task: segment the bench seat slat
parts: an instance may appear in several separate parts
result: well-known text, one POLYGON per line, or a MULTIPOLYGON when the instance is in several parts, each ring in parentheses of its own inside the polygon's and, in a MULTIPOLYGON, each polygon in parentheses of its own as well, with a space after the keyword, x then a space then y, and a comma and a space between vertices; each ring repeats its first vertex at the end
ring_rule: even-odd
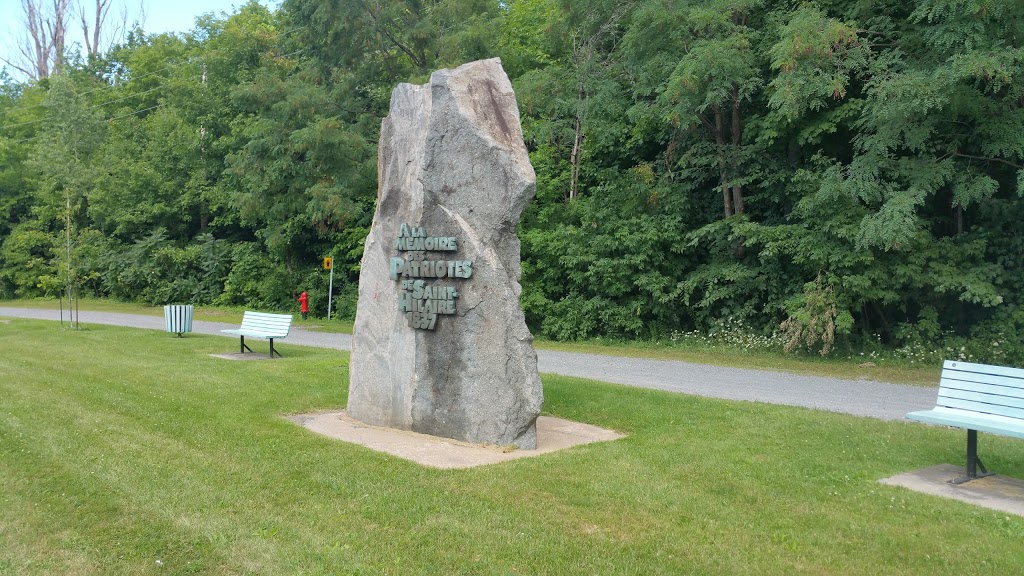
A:
POLYGON ((284 319, 291 318, 291 315, 287 314, 283 314, 271 313, 260 312, 246 311, 243 316, 243 318, 258 319, 284 319))
POLYGON ((946 390, 970 392, 976 392, 1001 396, 1008 397, 1024 398, 1024 388, 1018 388, 982 383, 973 383, 951 380, 943 377, 940 381, 940 390, 946 390))
POLYGON ((238 330, 247 330, 261 332, 288 332, 289 327, 285 326, 265 325, 254 325, 251 324, 247 325, 242 325, 238 330))
POLYGON ((956 387, 993 386, 1010 390, 1017 391, 1016 394, 1024 395, 1024 379, 1011 378, 1002 376, 982 375, 972 375, 978 377, 973 379, 968 379, 964 374, 956 374, 952 375, 947 372, 943 372, 941 376, 940 384, 945 386, 956 387))
POLYGON ((286 319, 283 320, 279 319, 255 319, 247 318, 243 320, 242 325, 255 327, 262 326, 285 326, 290 325, 290 320, 286 319))
POLYGON ((978 364, 958 361, 945 360, 943 370, 944 375, 953 375, 957 373, 986 375, 1003 376, 1020 379, 1024 377, 1024 369, 1009 367, 978 364))
POLYGON ((1018 411, 1017 417, 1024 419, 1024 397, 1019 397, 1007 396, 964 390, 954 390, 946 388, 940 390, 938 399, 936 403, 938 405, 953 406, 947 402, 962 402, 964 401, 982 404, 1000 406, 1009 409, 1014 409, 1018 411))
POLYGON ((247 317, 242 320, 244 324, 282 324, 288 322, 288 318, 255 318, 247 317))
POLYGON ((995 415, 1024 420, 1024 410, 1010 406, 1006 406, 979 401, 967 400, 952 398, 940 398, 938 404, 944 407, 974 412, 985 415, 995 415))
POLYGON ((266 329, 259 327, 241 327, 235 330, 250 332, 259 333, 284 333, 286 330, 278 329, 266 329))
POLYGON ((287 332, 271 332, 251 330, 231 329, 233 330, 222 330, 222 332, 235 335, 252 337, 266 339, 273 338, 278 339, 278 338, 282 339, 287 336, 287 332))
POLYGON ((1024 439, 1024 423, 1017 419, 1000 416, 986 416, 963 410, 948 408, 938 407, 931 410, 907 413, 906 417, 910 419, 928 423, 975 430, 1024 439))
POLYGON ((291 315, 250 312, 244 312, 242 324, 243 327, 255 327, 266 326, 283 327, 290 326, 292 319, 291 315))
POLYGON ((944 370, 942 374, 943 378, 953 381, 976 382, 1007 386, 1018 388, 1024 388, 1024 378, 1019 376, 999 375, 979 373, 944 370))

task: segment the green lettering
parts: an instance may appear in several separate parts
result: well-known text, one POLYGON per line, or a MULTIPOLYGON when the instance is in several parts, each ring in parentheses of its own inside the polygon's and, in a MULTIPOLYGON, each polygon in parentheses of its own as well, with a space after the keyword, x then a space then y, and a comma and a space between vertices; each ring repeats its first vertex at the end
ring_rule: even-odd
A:
POLYGON ((391 257, 389 264, 389 273, 390 277, 394 280, 398 280, 398 275, 402 273, 404 268, 404 259, 399 257, 391 257))
POLYGON ((398 310, 401 312, 407 312, 411 311, 412 307, 412 302, 410 296, 408 292, 400 292, 398 302, 398 310))

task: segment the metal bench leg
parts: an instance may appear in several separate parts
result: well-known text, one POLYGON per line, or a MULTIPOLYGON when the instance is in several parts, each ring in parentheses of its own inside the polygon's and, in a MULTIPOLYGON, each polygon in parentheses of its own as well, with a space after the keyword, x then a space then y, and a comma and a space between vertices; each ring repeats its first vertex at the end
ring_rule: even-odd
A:
POLYGON ((248 347, 244 342, 244 336, 240 336, 240 354, 244 354, 247 349, 250 352, 252 352, 251 348, 248 347))
POLYGON ((283 357, 281 354, 274 349, 273 341, 273 337, 269 339, 270 345, 270 358, 273 359, 275 354, 276 353, 278 357, 283 357))
POLYGON ((979 478, 994 475, 987 471, 977 454, 977 430, 967 430, 967 451, 966 476, 950 480, 949 483, 954 484, 961 484, 979 478), (980 467, 981 475, 977 472, 980 467))
POLYGON ((967 430, 967 462, 966 467, 968 476, 972 478, 977 478, 977 431, 973 430, 967 430))

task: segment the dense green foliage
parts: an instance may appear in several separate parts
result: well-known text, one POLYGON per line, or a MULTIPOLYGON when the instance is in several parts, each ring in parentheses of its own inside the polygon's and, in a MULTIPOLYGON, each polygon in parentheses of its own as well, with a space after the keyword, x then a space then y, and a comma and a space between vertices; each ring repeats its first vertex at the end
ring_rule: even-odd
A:
POLYGON ((432 70, 499 55, 517 90, 528 147, 538 176, 537 197, 522 220, 524 308, 533 331, 557 340, 593 337, 657 338, 739 322, 760 333, 780 332, 791 348, 821 351, 869 341, 906 349, 947 346, 955 355, 995 362, 1024 363, 1024 235, 1015 233, 1024 211, 1024 5, 1015 0, 902 2, 711 0, 476 1, 438 0, 286 0, 276 13, 250 2, 231 15, 204 17, 185 35, 134 35, 127 44, 34 85, 5 81, 0 97, 0 297, 56 295, 69 277, 87 293, 158 303, 174 300, 285 309, 299 290, 309 290, 314 310, 325 311, 327 284, 319 259, 335 256, 340 315, 351 315, 361 247, 374 207, 377 130, 396 82, 424 82, 432 70))

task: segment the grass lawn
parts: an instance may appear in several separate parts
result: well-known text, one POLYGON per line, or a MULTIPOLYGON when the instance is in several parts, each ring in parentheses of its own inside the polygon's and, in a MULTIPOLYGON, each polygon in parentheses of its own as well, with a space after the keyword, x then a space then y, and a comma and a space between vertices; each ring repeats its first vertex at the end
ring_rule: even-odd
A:
MULTIPOLYGON (((232 362, 207 356, 225 350, 224 338, 198 335, 178 339, 161 332, 97 326, 78 332, 58 329, 54 322, 0 319, 0 569, 0 574, 626 574, 1015 574, 1024 566, 1024 519, 876 483, 882 477, 939 463, 963 463, 964 433, 907 422, 886 422, 796 408, 698 398, 545 375, 545 413, 619 430, 630 435, 624 439, 476 469, 439 471, 316 435, 281 418, 285 414, 343 407, 347 397, 347 353, 291 345, 281 361, 232 362)), ((987 466, 1007 476, 1024 477, 1024 442, 982 434, 981 449, 987 466)))
MULTIPOLYGON (((931 387, 937 387, 942 365, 912 365, 905 362, 867 362, 837 358, 822 359, 816 356, 785 354, 778 352, 740 350, 724 346, 692 348, 652 343, 628 343, 605 341, 582 343, 570 343, 535 340, 535 347, 539 349, 631 357, 638 357, 754 369, 764 369, 816 376, 853 380, 863 379, 931 387)), ((80 310, 163 316, 163 307, 96 299, 82 299, 80 310)), ((294 313, 293 326, 314 331, 351 334, 353 322, 311 318, 303 322, 298 313, 294 313)), ((244 308, 205 307, 195 307, 194 319, 240 324, 244 308)), ((0 307, 56 309, 58 304, 53 300, 0 300, 0 307)))

